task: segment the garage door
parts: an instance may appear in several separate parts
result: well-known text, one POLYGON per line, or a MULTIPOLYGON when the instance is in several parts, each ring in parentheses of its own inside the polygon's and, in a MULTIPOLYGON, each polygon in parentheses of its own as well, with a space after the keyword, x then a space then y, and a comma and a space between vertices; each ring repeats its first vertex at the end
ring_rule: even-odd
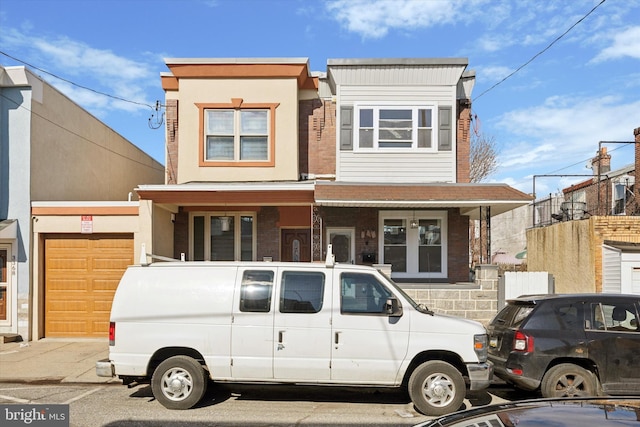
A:
POLYGON ((134 263, 133 235, 96 235, 74 235, 46 236, 45 241, 45 310, 44 317, 46 337, 108 337, 108 331, 110 310, 115 290, 127 266, 134 263))

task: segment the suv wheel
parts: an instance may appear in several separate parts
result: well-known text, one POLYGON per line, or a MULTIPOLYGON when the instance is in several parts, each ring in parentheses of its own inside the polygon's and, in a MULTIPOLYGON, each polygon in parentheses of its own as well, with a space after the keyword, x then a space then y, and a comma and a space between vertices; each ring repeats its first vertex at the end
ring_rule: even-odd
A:
POLYGON ((541 392, 544 397, 578 397, 593 396, 597 394, 597 379, 593 373, 577 365, 567 363, 557 365, 550 369, 544 376, 541 385, 541 392))

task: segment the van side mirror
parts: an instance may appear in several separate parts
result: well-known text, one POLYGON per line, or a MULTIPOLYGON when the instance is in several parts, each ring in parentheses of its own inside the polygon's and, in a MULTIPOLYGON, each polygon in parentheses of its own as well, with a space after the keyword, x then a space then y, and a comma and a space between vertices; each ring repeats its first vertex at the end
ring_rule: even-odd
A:
POLYGON ((403 312, 402 307, 399 302, 396 298, 389 298, 386 300, 385 307, 385 313, 390 316, 393 317, 398 317, 402 316, 403 312))

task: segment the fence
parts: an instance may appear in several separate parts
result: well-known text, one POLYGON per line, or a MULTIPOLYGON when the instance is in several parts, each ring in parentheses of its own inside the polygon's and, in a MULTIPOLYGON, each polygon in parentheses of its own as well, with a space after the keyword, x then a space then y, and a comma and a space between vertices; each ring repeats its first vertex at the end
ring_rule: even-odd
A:
POLYGON ((498 293, 498 309, 502 308, 505 304, 507 300, 515 298, 522 295, 528 295, 554 293, 555 286, 553 276, 547 272, 506 272, 499 278, 498 293))

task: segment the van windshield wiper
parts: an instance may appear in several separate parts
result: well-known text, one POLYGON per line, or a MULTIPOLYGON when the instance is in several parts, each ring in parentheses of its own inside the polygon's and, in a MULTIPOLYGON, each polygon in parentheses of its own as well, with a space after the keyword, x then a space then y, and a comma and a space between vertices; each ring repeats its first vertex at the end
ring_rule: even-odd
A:
POLYGON ((417 305, 417 308, 422 312, 433 316, 435 313, 426 306, 426 304, 421 303, 417 305))

